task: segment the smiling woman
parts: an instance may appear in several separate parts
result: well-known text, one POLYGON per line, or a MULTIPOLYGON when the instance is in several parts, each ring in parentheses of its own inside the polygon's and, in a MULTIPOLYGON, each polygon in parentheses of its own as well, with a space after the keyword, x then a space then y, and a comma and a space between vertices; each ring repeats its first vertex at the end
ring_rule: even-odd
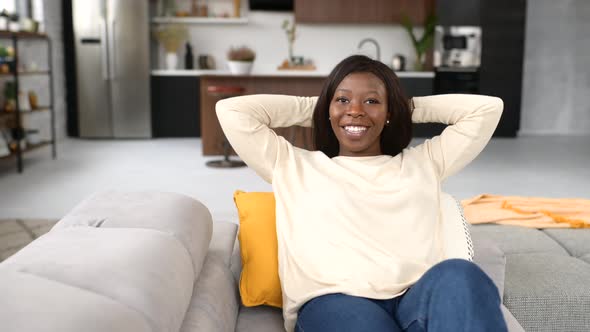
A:
MULTIPOLYGON (((383 64, 363 56, 350 56, 336 66, 329 76, 318 98, 280 95, 248 95, 221 100, 216 106, 219 121, 231 145, 246 164, 272 185, 275 199, 278 269, 281 285, 286 331, 399 331, 413 328, 425 330, 424 322, 428 322, 428 331, 507 331, 500 309, 499 292, 489 278, 472 261, 455 259, 445 251, 441 233, 441 182, 471 162, 487 144, 501 116, 503 104, 499 98, 474 95, 443 95, 412 98, 412 110, 402 91, 395 73, 383 64), (316 147, 311 151, 294 146, 272 129, 291 126, 313 127, 316 147), (412 123, 437 122, 449 125, 442 134, 410 148, 412 123)), ((462 228, 452 235, 458 239, 465 235, 462 228)), ((465 251, 460 257, 469 257, 465 251)))
POLYGON ((344 156, 367 156, 384 154, 394 156, 407 147, 412 137, 412 125, 410 108, 406 97, 401 89, 399 81, 394 72, 381 62, 375 61, 365 56, 357 55, 347 58, 337 65, 327 79, 314 110, 313 118, 314 124, 314 141, 316 149, 331 157, 339 155, 344 156))

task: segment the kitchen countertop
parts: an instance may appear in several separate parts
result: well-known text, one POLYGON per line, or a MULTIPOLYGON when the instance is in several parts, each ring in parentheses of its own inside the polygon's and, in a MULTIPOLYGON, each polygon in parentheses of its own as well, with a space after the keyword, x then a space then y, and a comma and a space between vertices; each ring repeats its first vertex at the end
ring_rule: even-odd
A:
MULTIPOLYGON (((314 71, 307 71, 287 70, 253 73, 249 75, 232 75, 229 71, 225 70, 172 70, 159 69, 151 71, 151 75, 156 76, 235 76, 244 77, 248 76, 257 77, 327 77, 329 73, 314 71)), ((402 72, 396 72, 396 75, 401 78, 434 78, 434 72, 430 71, 421 72, 409 71, 404 71, 402 72)))

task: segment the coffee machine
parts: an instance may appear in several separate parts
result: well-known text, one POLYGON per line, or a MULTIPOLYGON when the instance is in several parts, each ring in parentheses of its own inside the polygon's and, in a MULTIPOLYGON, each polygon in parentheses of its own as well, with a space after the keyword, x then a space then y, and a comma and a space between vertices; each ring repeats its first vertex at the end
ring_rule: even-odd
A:
POLYGON ((481 39, 482 32, 481 27, 475 26, 435 26, 434 57, 434 67, 440 67, 479 68, 481 61, 481 39))
POLYGON ((476 26, 436 26, 435 31, 434 54, 435 79, 434 84, 434 91, 437 94, 448 93, 479 93, 479 69, 481 62, 482 42, 482 31, 480 27, 476 26))

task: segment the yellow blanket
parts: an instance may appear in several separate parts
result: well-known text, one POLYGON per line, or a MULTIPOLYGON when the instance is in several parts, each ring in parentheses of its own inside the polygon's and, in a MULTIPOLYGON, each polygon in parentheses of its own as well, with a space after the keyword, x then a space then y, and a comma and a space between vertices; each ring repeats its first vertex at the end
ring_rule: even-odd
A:
POLYGON ((463 206, 466 219, 472 224, 491 223, 522 226, 534 228, 590 228, 590 200, 570 198, 561 199, 534 197, 508 196, 484 194, 461 201, 463 206))

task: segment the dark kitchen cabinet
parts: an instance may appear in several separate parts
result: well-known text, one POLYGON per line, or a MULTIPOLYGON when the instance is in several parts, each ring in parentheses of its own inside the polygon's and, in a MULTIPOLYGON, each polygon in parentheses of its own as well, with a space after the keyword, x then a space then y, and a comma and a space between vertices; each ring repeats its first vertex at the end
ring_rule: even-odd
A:
POLYGON ((200 90, 199 77, 193 76, 151 76, 151 87, 152 95, 151 99, 152 111, 152 133, 153 137, 200 137, 200 99, 199 92, 200 90))
POLYGON ((526 0, 486 0, 481 2, 482 48, 482 54, 480 71, 479 90, 481 94, 492 95, 502 98, 504 102, 504 112, 495 133, 496 136, 515 137, 520 127, 522 90, 523 65, 524 59, 526 7, 526 0))
POLYGON ((295 0, 294 4, 295 10, 295 20, 300 23, 400 23, 404 15, 408 15, 414 24, 422 24, 426 21, 427 16, 434 8, 434 0, 366 0, 362 1, 356 0, 295 0))
POLYGON ((481 26, 480 13, 480 8, 482 0, 437 0, 436 5, 437 21, 437 25, 446 26, 481 26))
MULTIPOLYGON (((520 127, 523 71, 525 38, 526 10, 526 0, 472 0, 467 2, 460 0, 437 0, 436 6, 438 21, 438 25, 448 26, 479 25, 482 29, 482 48, 477 93, 500 97, 504 102, 504 110, 499 124, 493 136, 510 137, 515 137, 520 127)), ((449 84, 443 85, 435 84, 435 93, 448 93, 449 84)))

